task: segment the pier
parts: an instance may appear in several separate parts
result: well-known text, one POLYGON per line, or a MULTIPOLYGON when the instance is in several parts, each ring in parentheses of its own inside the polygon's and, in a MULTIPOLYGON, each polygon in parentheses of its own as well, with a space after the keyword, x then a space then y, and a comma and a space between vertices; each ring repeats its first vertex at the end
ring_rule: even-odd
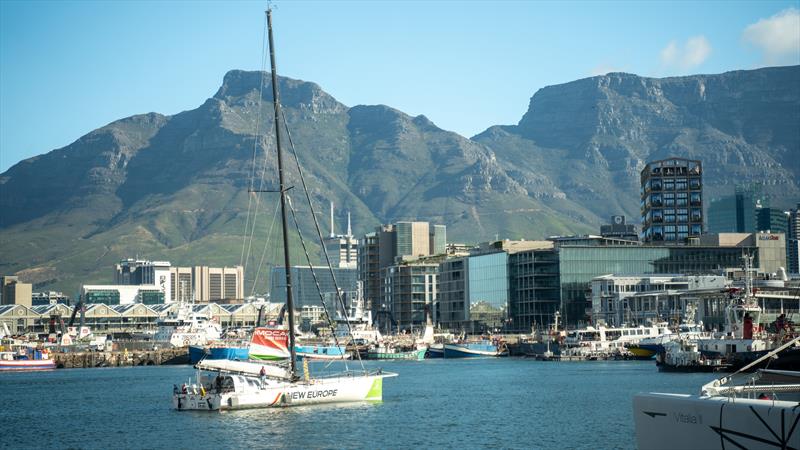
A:
POLYGON ((141 366, 176 364, 189 364, 188 347, 148 350, 96 351, 68 352, 59 352, 51 353, 51 357, 56 363, 56 368, 83 368, 106 367, 141 366))

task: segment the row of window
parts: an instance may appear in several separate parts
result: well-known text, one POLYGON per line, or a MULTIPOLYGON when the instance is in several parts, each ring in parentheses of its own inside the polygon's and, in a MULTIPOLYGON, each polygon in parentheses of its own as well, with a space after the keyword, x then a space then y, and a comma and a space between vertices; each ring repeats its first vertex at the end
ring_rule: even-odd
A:
POLYGON ((651 178, 645 182, 645 191, 659 191, 663 190, 668 191, 679 190, 677 191, 694 190, 699 190, 702 186, 700 178, 691 178, 687 180, 686 178, 651 178))
POLYGON ((645 197, 644 207, 648 207, 652 206, 656 207, 665 206, 688 206, 686 205, 699 206, 702 204, 702 197, 700 192, 673 192, 669 193, 652 193, 645 197))

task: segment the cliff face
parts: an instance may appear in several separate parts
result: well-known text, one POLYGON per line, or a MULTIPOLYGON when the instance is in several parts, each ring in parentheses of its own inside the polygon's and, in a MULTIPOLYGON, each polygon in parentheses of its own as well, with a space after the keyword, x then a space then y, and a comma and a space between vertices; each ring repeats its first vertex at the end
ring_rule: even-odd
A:
POLYGON ((729 194, 735 184, 762 183, 774 206, 788 207, 800 196, 798 155, 800 142, 800 67, 794 66, 704 75, 659 79, 645 78, 623 73, 614 73, 541 89, 531 100, 530 107, 517 126, 491 128, 472 139, 490 147, 506 167, 524 166, 522 176, 538 173, 547 179, 540 181, 542 195, 563 195, 577 200, 603 218, 615 211, 638 217, 638 172, 647 161, 677 156, 703 160, 705 175, 706 199, 729 194))
MULTIPOLYGON (((732 189, 733 184, 763 182, 774 206, 790 206, 800 198, 800 126, 800 67, 787 67, 662 79, 652 79, 617 73, 544 88, 533 96, 529 110, 516 126, 495 126, 470 139, 442 130, 423 116, 413 117, 384 105, 346 107, 313 83, 280 77, 281 98, 290 134, 285 134, 288 184, 300 188, 290 144, 294 144, 318 211, 335 201, 340 225, 349 209, 357 233, 367 232, 380 223, 414 219, 447 224, 450 241, 475 242, 499 237, 538 238, 553 234, 594 232, 612 214, 626 213, 634 223, 638 215, 638 173, 646 161, 677 155, 703 160, 707 199, 732 189)), ((70 145, 21 162, 0 175, 0 273, 18 273, 41 288, 58 288, 72 293, 79 283, 109 282, 112 264, 131 255, 170 260, 175 264, 246 265, 247 290, 257 278, 256 292, 266 290, 264 273, 257 270, 261 260, 279 263, 278 232, 271 226, 277 198, 274 194, 260 194, 253 243, 243 249, 247 212, 257 201, 248 189, 275 189, 277 184, 271 77, 260 72, 230 71, 215 95, 193 110, 168 117, 153 113, 122 119, 90 133, 70 145)), ((299 191, 291 190, 305 236, 311 236, 313 226, 299 191)))

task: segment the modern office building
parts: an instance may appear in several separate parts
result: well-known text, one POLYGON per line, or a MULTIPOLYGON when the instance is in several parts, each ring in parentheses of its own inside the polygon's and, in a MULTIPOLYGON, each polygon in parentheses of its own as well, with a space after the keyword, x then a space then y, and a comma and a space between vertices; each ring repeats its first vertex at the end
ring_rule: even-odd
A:
POLYGON ((509 315, 509 299, 508 252, 498 250, 490 253, 478 254, 444 260, 439 265, 436 321, 443 328, 471 333, 478 333, 506 328, 509 315))
MULTIPOLYGON (((155 288, 161 291, 163 298, 162 302, 169 303, 178 301, 204 303, 213 301, 240 300, 244 298, 244 279, 242 266, 226 267, 193 266, 189 267, 174 267, 167 261, 153 261, 138 259, 125 259, 115 266, 115 281, 117 286, 143 286, 145 291, 150 291, 155 288)), ((134 290, 116 290, 121 293, 121 301, 129 297, 134 290)), ((116 294, 109 292, 109 299, 113 299, 116 294)), ((152 299, 148 295, 148 301, 152 299)))
POLYGON ((153 261, 129 258, 122 261, 115 266, 114 280, 116 285, 156 285, 164 294, 165 302, 172 302, 171 293, 172 289, 170 273, 171 264, 167 261, 153 261))
POLYGON ((703 211, 702 166, 700 161, 680 158, 670 158, 663 160, 650 162, 641 170, 641 211, 642 231, 645 242, 673 245, 687 243, 690 239, 698 237, 703 233, 703 211))
POLYGON ((762 206, 762 198, 760 186, 755 184, 746 186, 736 186, 734 195, 726 196, 711 200, 707 215, 708 233, 750 233, 758 231, 757 218, 758 211, 762 206))
POLYGON ((424 327, 427 320, 426 309, 431 308, 437 299, 437 282, 439 263, 443 256, 438 258, 430 258, 398 263, 382 269, 382 277, 383 289, 380 306, 372 312, 376 317, 375 321, 380 330, 388 329, 390 325, 392 329, 410 331, 414 328, 424 327))
POLYGON ((546 329, 554 322, 556 312, 561 310, 559 274, 559 259, 552 242, 547 242, 539 248, 523 250, 516 252, 512 250, 509 256, 509 292, 511 329, 520 332, 530 332, 535 329, 541 330, 546 329))
POLYGON ((764 232, 788 234, 789 228, 789 221, 785 212, 779 209, 767 207, 763 207, 756 210, 756 231, 760 231, 764 232))
POLYGON ((358 267, 359 279, 363 284, 365 304, 367 308, 375 313, 380 309, 383 302, 386 268, 406 260, 413 260, 432 255, 446 254, 447 250, 446 237, 446 225, 432 225, 427 222, 399 222, 395 224, 383 225, 376 228, 374 232, 366 234, 361 240, 358 250, 358 267))
POLYGON ((600 232, 601 236, 609 238, 613 238, 634 241, 639 241, 639 235, 635 225, 631 224, 626 224, 626 219, 624 215, 616 215, 611 217, 611 224, 601 225, 600 232))
MULTIPOLYGON (((335 279, 331 277, 331 270, 326 266, 313 266, 313 274, 310 266, 293 266, 291 271, 292 281, 292 290, 295 308, 300 312, 304 308, 323 306, 320 297, 320 290, 328 308, 333 308, 337 286, 349 298, 353 297, 358 288, 358 273, 357 269, 337 268, 332 268, 335 279), (318 280, 320 289, 316 289, 318 280)), ((286 273, 284 267, 274 267, 271 273, 270 280, 270 302, 286 303, 286 273)), ((337 309, 331 309, 329 313, 333 314, 337 309)))
POLYGON ((17 276, 4 276, 0 278, 0 294, 3 294, 0 298, 0 305, 21 305, 31 307, 32 305, 32 284, 21 282, 17 276))
MULTIPOLYGON (((592 318, 595 324, 603 323, 613 326, 628 326, 647 325, 651 323, 666 322, 673 324, 684 322, 687 318, 687 303, 696 302, 696 296, 702 291, 717 295, 721 295, 728 282, 725 276, 719 275, 697 276, 671 275, 605 275, 592 279, 591 284, 592 318)), ((695 317, 694 321, 701 321, 700 317, 695 317)))

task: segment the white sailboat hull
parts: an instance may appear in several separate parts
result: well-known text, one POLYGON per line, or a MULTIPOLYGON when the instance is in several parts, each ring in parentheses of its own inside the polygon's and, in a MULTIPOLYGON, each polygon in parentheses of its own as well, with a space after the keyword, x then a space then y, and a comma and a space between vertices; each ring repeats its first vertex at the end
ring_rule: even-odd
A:
POLYGON ((797 402, 752 399, 746 398, 706 397, 688 395, 649 393, 635 395, 633 404, 637 446, 639 450, 660 449, 705 449, 742 448, 753 449, 800 448, 800 409, 797 402))
POLYGON ((328 403, 382 401, 382 378, 397 376, 393 373, 381 373, 379 374, 368 374, 348 375, 326 378, 313 379, 307 382, 303 380, 295 382, 270 380, 262 388, 256 378, 248 380, 248 384, 252 389, 236 392, 177 393, 173 395, 173 406, 178 410, 192 410, 213 411, 293 406, 328 403))

